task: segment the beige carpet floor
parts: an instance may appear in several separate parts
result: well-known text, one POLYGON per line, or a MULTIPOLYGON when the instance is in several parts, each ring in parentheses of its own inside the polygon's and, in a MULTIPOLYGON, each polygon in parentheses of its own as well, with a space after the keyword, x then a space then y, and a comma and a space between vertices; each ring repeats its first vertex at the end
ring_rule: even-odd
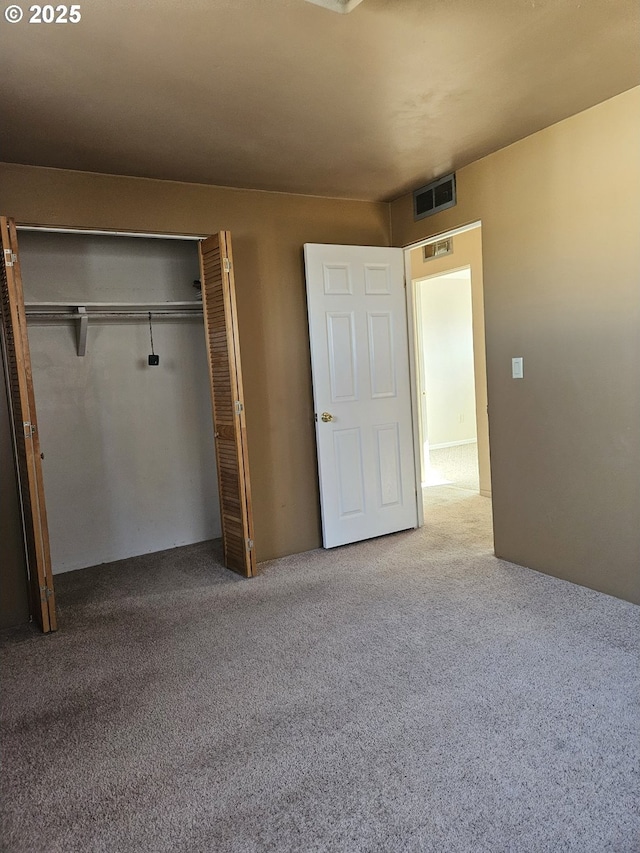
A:
POLYGON ((47 638, 26 629, 3 634, 1 646, 2 850, 8 853, 119 853, 304 851, 450 853, 637 853, 640 849, 640 815, 638 810, 640 610, 632 605, 495 559, 491 553, 490 501, 455 488, 428 489, 427 527, 330 551, 319 550, 265 564, 259 578, 245 582, 218 566, 219 543, 206 543, 58 576, 60 631, 47 638))

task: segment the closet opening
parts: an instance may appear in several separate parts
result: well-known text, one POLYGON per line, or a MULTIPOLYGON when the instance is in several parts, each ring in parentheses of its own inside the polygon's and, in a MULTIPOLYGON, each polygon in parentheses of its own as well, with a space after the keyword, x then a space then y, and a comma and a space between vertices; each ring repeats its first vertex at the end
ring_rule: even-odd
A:
MULTIPOLYGON (((19 254, 5 251, 5 278, 11 286, 3 294, 3 327, 19 328, 21 309, 27 324, 23 350, 16 349, 15 363, 32 381, 30 396, 37 405, 38 458, 46 501, 44 524, 53 575, 224 537, 224 564, 249 577, 255 572, 244 415, 230 237, 228 231, 207 239, 19 228, 19 254)), ((17 391, 13 415, 15 423, 22 419, 17 391)), ((5 232, 18 244, 15 226, 5 232)))
POLYGON ((152 308, 163 303, 195 303, 199 294, 192 283, 200 278, 197 242, 87 234, 19 231, 20 255, 34 387, 38 417, 53 574, 59 573, 220 537, 221 531, 214 442, 212 436, 207 360, 200 301, 199 312, 165 314, 152 308), (84 355, 78 355, 79 321, 72 316, 77 306, 88 312, 84 355), (148 357, 151 351, 149 313, 159 365, 149 366, 148 357), (92 311, 91 304, 102 305, 102 312, 92 311))

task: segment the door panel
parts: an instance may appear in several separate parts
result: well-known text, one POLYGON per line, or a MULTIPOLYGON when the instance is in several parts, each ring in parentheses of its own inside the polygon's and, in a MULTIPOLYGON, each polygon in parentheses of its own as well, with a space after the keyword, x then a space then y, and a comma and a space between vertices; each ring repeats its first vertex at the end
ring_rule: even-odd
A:
POLYGON ((340 519, 356 515, 363 515, 365 509, 361 433, 359 427, 350 429, 334 429, 333 436, 335 457, 338 480, 339 514, 340 519))
POLYGON ((305 248, 308 305, 324 547, 331 547, 417 526, 416 492, 408 352, 403 253, 401 249, 307 244, 305 248))
POLYGON ((365 285, 365 293, 368 295, 390 295, 392 286, 391 269, 391 264, 364 264, 365 285))
POLYGON ((357 377, 354 314, 350 313, 327 313, 327 324, 328 349, 330 368, 331 398, 332 402, 357 401, 357 377))
POLYGON ((205 240, 199 245, 203 305, 207 349, 210 373, 224 556, 226 566, 247 577, 254 576, 256 569, 246 430, 232 256, 230 232, 224 231, 205 240))
POLYGON ((382 313, 368 313, 369 337, 369 348, 371 379, 371 392, 373 398, 396 397, 395 376, 395 356, 393 336, 393 316, 388 312, 382 313))
POLYGON ((31 614, 45 633, 56 630, 57 625, 41 459, 41 451, 37 423, 18 248, 16 228, 14 221, 0 216, 0 227, 3 255, 0 274, 2 325, 2 338, 7 368, 12 421, 18 468, 20 496, 29 574, 31 614))
POLYGON ((378 489, 382 506, 395 506, 402 500, 402 481, 399 436, 397 423, 383 426, 374 427, 377 441, 376 454, 378 461, 378 470, 379 478, 378 489))

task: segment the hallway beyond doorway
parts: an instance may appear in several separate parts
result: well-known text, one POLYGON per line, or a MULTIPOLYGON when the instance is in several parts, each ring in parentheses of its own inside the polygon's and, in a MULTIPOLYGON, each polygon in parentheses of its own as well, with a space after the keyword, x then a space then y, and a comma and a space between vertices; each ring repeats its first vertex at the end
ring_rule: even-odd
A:
POLYGON ((477 441, 454 446, 425 450, 425 471, 423 487, 446 485, 475 492, 479 492, 478 451, 477 441))

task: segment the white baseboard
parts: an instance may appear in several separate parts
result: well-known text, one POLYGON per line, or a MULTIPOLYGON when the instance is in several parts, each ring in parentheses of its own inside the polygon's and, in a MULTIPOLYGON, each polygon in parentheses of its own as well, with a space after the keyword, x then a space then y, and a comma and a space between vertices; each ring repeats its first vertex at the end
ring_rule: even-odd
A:
POLYGON ((430 450, 434 450, 463 445, 477 443, 477 439, 475 438, 469 439, 456 441, 437 444, 430 444, 429 447, 430 450))

